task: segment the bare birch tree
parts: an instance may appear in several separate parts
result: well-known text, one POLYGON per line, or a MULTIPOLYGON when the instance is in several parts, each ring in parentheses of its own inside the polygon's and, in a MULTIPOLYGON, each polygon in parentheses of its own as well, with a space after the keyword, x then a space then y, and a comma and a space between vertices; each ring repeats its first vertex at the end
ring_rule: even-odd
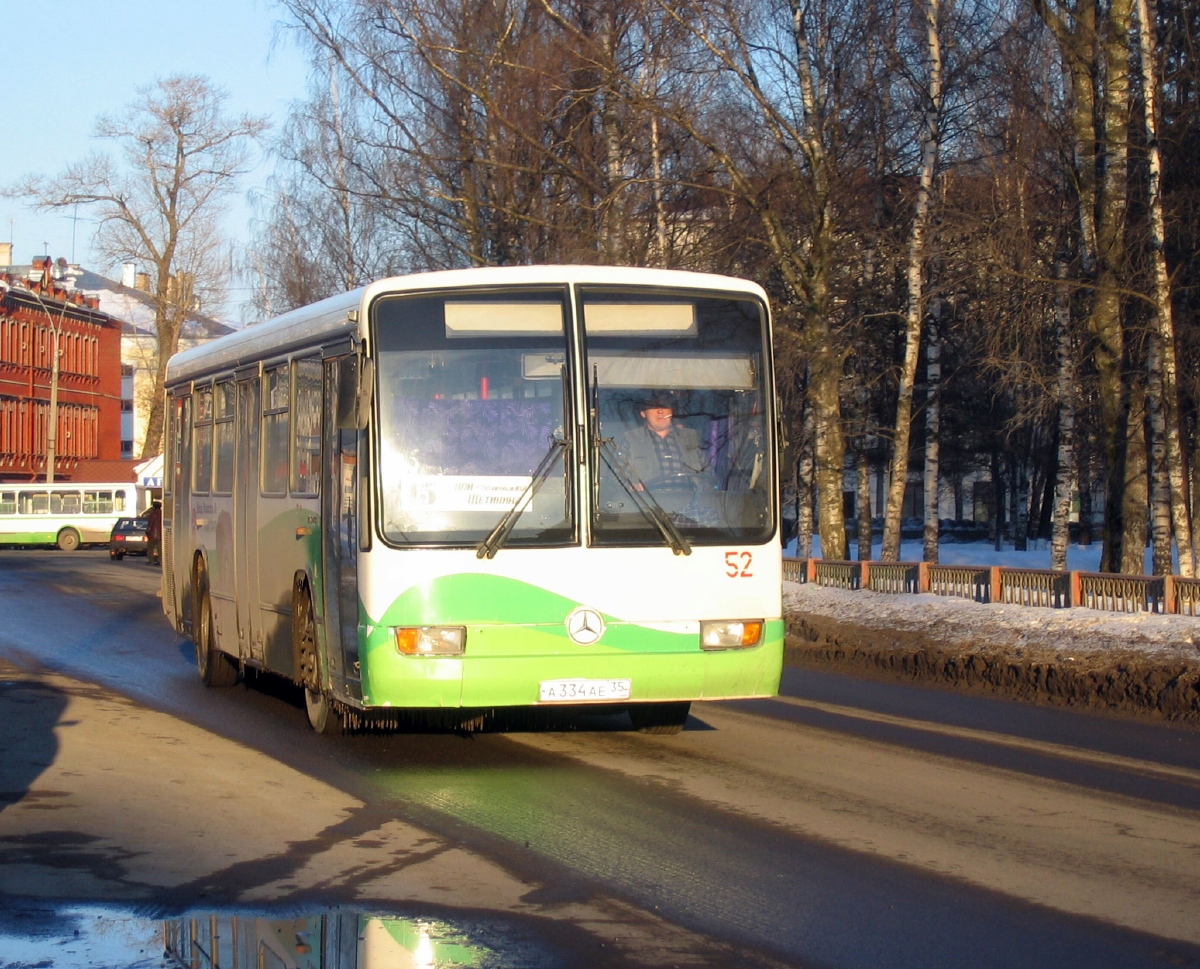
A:
POLYGON ((926 383, 924 473, 924 500, 923 561, 933 564, 938 563, 939 541, 939 487, 941 351, 942 346, 938 306, 936 299, 932 303, 926 333, 926 383))
POLYGON ((901 536, 901 518, 908 475, 913 402, 924 316, 926 311, 924 287, 928 238, 932 217, 934 180, 937 168, 941 141, 940 128, 942 105, 942 62, 939 17, 939 0, 924 0, 924 22, 928 69, 926 86, 923 92, 924 110, 924 125, 916 204, 912 222, 906 275, 908 292, 905 316, 905 349, 900 371, 891 470, 885 509, 881 560, 896 561, 899 555, 901 536))
MULTIPOLYGON (((1196 575, 1187 495, 1185 459, 1180 433, 1174 317, 1165 250, 1165 222, 1162 192, 1162 154, 1158 136, 1160 82, 1158 73, 1154 23, 1149 0, 1136 0, 1136 6, 1148 172, 1147 201, 1153 284, 1152 304, 1153 328, 1148 368, 1153 389, 1150 407, 1155 448, 1162 450, 1153 465, 1168 480, 1169 522, 1173 527, 1181 574, 1187 578, 1196 575)), ((1164 561, 1162 552, 1156 557, 1155 573, 1170 572, 1169 539, 1164 561)))
POLYGON ((846 351, 836 332, 832 278, 837 231, 834 198, 837 167, 830 153, 831 119, 839 107, 830 103, 831 89, 823 71, 835 71, 829 36, 814 46, 811 36, 813 12, 798 0, 788 0, 786 25, 782 20, 783 8, 767 3, 744 4, 733 0, 655 0, 655 4, 689 43, 676 54, 691 76, 706 78, 713 103, 652 98, 633 74, 624 73, 631 99, 653 109, 702 148, 721 176, 718 189, 731 206, 749 213, 746 221, 782 284, 782 303, 798 317, 797 331, 807 359, 808 406, 812 414, 819 533, 825 558, 846 558, 845 524, 842 500, 846 459, 839 390, 846 351), (755 124, 755 137, 748 139, 730 122, 755 124), (774 205, 776 196, 788 196, 789 206, 774 205))
POLYGON ((1058 452, 1054 496, 1053 527, 1051 545, 1051 569, 1067 570, 1067 553, 1069 542, 1069 518, 1076 471, 1075 438, 1076 403, 1078 392, 1078 375, 1071 328, 1070 297, 1065 281, 1067 270, 1064 260, 1060 258, 1056 264, 1056 274, 1059 280, 1055 290, 1055 315, 1057 342, 1058 452))
POLYGON ((1129 200, 1128 162, 1130 118, 1129 40, 1132 23, 1132 0, 1113 0, 1105 5, 1096 0, 1032 0, 1059 45, 1068 84, 1082 265, 1091 294, 1087 320, 1093 339, 1092 361, 1097 369, 1102 436, 1107 466, 1104 546, 1101 566, 1104 570, 1141 572, 1146 533, 1145 467, 1140 390, 1126 380, 1126 336, 1123 318, 1126 260, 1125 234, 1129 200))
POLYGON ((31 177, 8 191, 43 209, 90 206, 98 219, 97 248, 116 264, 130 261, 151 267, 158 352, 143 457, 153 456, 161 451, 164 411, 163 387, 167 360, 178 348, 182 325, 202 297, 218 292, 224 275, 219 259, 221 236, 218 223, 226 199, 248 167, 250 144, 267 129, 267 120, 250 116, 228 117, 223 113, 227 94, 202 76, 176 75, 141 89, 122 114, 100 117, 94 135, 120 144, 125 165, 118 165, 110 156, 98 154, 71 166, 54 178, 31 177))

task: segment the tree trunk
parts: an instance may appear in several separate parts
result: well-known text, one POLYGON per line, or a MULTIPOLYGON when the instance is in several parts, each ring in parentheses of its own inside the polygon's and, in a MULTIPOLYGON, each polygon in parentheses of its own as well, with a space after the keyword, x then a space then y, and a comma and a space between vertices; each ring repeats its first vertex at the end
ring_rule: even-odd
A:
MULTIPOLYGON (((1162 162, 1158 134, 1158 105, 1161 88, 1158 76, 1153 17, 1148 0, 1136 0, 1148 162, 1147 204, 1150 224, 1150 246, 1154 283, 1154 334, 1157 338, 1159 374, 1150 373, 1160 400, 1150 404, 1152 418, 1160 421, 1160 428, 1153 432, 1153 448, 1162 450, 1162 481, 1156 487, 1161 491, 1164 483, 1169 505, 1169 524, 1173 524, 1181 575, 1192 578, 1196 573, 1185 479, 1186 469, 1180 430, 1173 310, 1165 249, 1165 224, 1162 195, 1162 162)), ((1156 539, 1155 573, 1160 575, 1159 548, 1156 539)), ((1165 541, 1169 561, 1170 535, 1165 541)), ((1159 473, 1156 460, 1153 465, 1156 478, 1159 473)))
POLYGON ((1102 569, 1113 572, 1119 567, 1126 538, 1123 513, 1130 400, 1124 375, 1125 345, 1122 311, 1124 285, 1126 216, 1128 207, 1128 148, 1130 121, 1129 42, 1133 0, 1112 0, 1104 8, 1097 0, 1055 5, 1049 0, 1033 0, 1039 13, 1054 33, 1060 49, 1070 97, 1070 113, 1075 161, 1075 183, 1079 204, 1080 247, 1083 266, 1092 283, 1092 305, 1087 319, 1093 342, 1101 422, 1100 433, 1107 465, 1102 569))
POLYGON ((1165 575, 1172 573, 1172 522, 1171 489, 1167 451, 1165 409, 1162 397, 1163 391, 1161 344, 1158 333, 1151 333, 1148 340, 1146 405, 1149 440, 1150 510, 1150 526, 1152 550, 1152 574, 1165 575))
POLYGON ((1149 534, 1148 524, 1149 492, 1145 430, 1145 389, 1140 380, 1136 380, 1130 390, 1130 412, 1127 437, 1125 442, 1124 485, 1121 506, 1121 555, 1115 570, 1125 574, 1140 575, 1145 572, 1145 555, 1149 534))
POLYGON ((1012 462, 1012 485, 1010 499, 1014 538, 1014 550, 1019 551, 1026 551, 1028 547, 1029 517, 1029 499, 1030 485, 1028 469, 1029 460, 1027 451, 1012 462))
MULTIPOLYGON (((1191 517, 1191 535, 1200 537, 1200 474, 1193 473, 1190 479, 1191 517)), ((1193 439, 1191 457, 1191 468, 1196 469, 1200 468, 1200 432, 1193 439)))
POLYGON ((1079 507, 1078 542, 1083 547, 1090 547, 1093 540, 1094 506, 1093 501, 1093 495, 1088 474, 1081 474, 1079 478, 1079 507))
POLYGON ((994 449, 991 456, 992 498, 992 511, 993 527, 992 536, 995 551, 1002 551, 1005 531, 1005 491, 1001 460, 999 452, 994 449))
POLYGON ((845 448, 841 421, 840 398, 841 354, 832 354, 837 360, 837 367, 831 366, 830 354, 814 355, 810 369, 809 390, 809 404, 813 412, 814 450, 818 523, 823 559, 846 560, 848 555, 843 506, 845 448))
POLYGON ((869 457, 865 445, 860 447, 857 454, 856 508, 857 514, 857 556, 859 561, 869 561, 872 555, 872 514, 870 488, 870 476, 869 457))
POLYGON ((940 423, 941 342, 938 304, 936 300, 932 304, 927 334, 926 351, 926 435, 925 446, 923 560, 931 565, 939 562, 939 445, 940 423))
POLYGON ((813 524, 813 479, 815 470, 813 444, 813 415, 811 403, 805 405, 803 413, 803 428, 799 443, 796 473, 797 509, 797 558, 808 559, 812 553, 813 524))
POLYGON ((901 518, 908 473, 914 386, 916 377, 924 308, 923 279, 926 259, 927 237, 932 215, 932 191, 940 147, 940 118, 942 95, 941 55, 938 22, 939 0, 925 0, 925 20, 929 73, 925 110, 925 123, 917 197, 910 238, 907 274, 908 291, 904 358, 900 375, 894 435, 893 464, 886 505, 881 560, 898 561, 901 541, 901 518))
MULTIPOLYGON (((1069 542, 1069 521, 1072 492, 1075 479, 1075 432, 1076 402, 1079 392, 1077 371, 1070 322, 1070 297, 1065 284, 1067 268, 1064 260, 1059 259, 1056 264, 1056 274, 1059 282, 1055 289, 1055 312, 1057 343, 1058 453, 1055 484, 1051 546, 1051 569, 1067 570, 1067 553, 1069 542)), ((1084 527, 1082 501, 1080 515, 1081 533, 1084 527)))
POLYGON ((1058 454, 1057 439, 1049 449, 1039 488, 1038 513, 1031 536, 1039 541, 1051 538, 1054 501, 1056 487, 1058 454))

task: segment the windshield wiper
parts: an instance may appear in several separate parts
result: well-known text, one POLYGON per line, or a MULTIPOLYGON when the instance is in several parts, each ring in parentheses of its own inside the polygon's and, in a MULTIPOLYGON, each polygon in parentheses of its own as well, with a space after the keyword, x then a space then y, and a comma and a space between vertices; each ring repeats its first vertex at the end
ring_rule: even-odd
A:
POLYGON ((690 544, 641 480, 633 469, 628 466, 614 445, 611 438, 599 438, 599 446, 605 462, 644 516, 655 525, 675 555, 690 555, 692 550, 690 544))
POLYGON ((476 549, 477 558, 493 558, 499 549, 504 546, 519 516, 529 504, 541 486, 549 476, 559 452, 568 449, 568 439, 554 437, 549 449, 535 470, 530 481, 512 505, 502 517, 487 538, 476 549))

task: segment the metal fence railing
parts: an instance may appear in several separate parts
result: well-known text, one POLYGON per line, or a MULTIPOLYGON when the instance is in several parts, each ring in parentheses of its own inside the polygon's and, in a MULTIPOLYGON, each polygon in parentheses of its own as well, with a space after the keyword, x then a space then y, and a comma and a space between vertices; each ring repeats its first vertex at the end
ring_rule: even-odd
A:
POLYGON ((1071 573, 1049 570, 1000 567, 999 572, 999 593, 997 601, 1011 604, 1057 608, 1071 607, 1071 573))
POLYGON ((1001 603, 1052 608, 1079 607, 1129 613, 1146 612, 1200 616, 1200 580, 1174 576, 1146 576, 1004 567, 1000 566, 944 565, 908 562, 843 561, 783 557, 783 580, 855 591, 866 590, 894 594, 930 593, 988 603, 1001 603))
POLYGON ((987 567, 971 566, 928 565, 929 592, 940 595, 962 598, 984 603, 992 601, 991 571, 987 567))

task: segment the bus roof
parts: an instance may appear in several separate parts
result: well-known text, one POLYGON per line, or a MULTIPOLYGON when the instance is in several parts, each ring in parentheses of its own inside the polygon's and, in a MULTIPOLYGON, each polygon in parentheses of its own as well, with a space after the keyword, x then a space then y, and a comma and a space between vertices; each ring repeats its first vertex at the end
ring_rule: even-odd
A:
POLYGON ((728 290, 767 299, 761 287, 748 280, 714 274, 687 271, 586 265, 546 265, 513 267, 486 267, 428 272, 385 278, 284 314, 278 317, 173 355, 168 364, 166 380, 168 386, 215 372, 233 369, 270 356, 320 342, 322 338, 354 333, 358 327, 348 319, 351 311, 363 309, 380 295, 429 290, 539 284, 628 285, 671 289, 728 290))

